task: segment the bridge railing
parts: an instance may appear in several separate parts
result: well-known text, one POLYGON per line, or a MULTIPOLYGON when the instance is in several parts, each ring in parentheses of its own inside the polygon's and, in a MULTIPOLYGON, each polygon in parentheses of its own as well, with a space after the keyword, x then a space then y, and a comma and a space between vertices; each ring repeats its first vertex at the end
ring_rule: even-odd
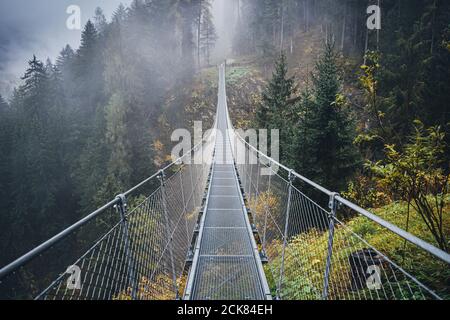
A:
POLYGON ((241 153, 236 162, 242 186, 247 196, 247 204, 252 214, 253 222, 258 231, 260 247, 263 255, 267 257, 268 263, 266 268, 274 296, 280 299, 371 299, 391 300, 396 299, 450 299, 450 289, 445 284, 449 276, 450 255, 434 246, 348 201, 336 193, 330 191, 311 181, 260 152, 232 130, 231 134, 235 155, 241 153), (270 175, 263 175, 268 171, 270 175))
POLYGON ((143 300, 174 299, 182 293, 185 280, 185 265, 189 255, 209 173, 214 145, 214 132, 211 135, 179 159, 125 193, 118 196, 112 201, 12 263, 0 270, 0 299, 77 299, 90 300, 139 299, 143 300), (202 157, 201 161, 191 161, 198 156, 202 157))

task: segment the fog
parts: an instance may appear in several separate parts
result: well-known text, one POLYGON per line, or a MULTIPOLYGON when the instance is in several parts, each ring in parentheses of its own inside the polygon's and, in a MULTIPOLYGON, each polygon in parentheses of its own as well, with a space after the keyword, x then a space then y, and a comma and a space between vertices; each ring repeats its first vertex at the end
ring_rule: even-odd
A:
MULTIPOLYGON (((66 11, 69 5, 78 5, 81 10, 82 26, 93 16, 96 7, 101 7, 108 20, 120 3, 128 6, 133 0, 41 0, 37 1, 21 0, 1 0, 0 5, 0 94, 6 97, 10 97, 12 91, 20 82, 20 78, 26 69, 28 60, 35 54, 41 60, 48 58, 54 60, 65 45, 69 44, 76 49, 79 45, 81 36, 81 30, 69 30, 66 26, 66 22, 69 16, 66 11)), ((239 1, 235 0, 212 0, 212 12, 217 33, 218 39, 212 55, 212 62, 216 63, 231 56, 232 50, 233 34, 237 25, 237 8, 239 1)))
POLYGON ((66 12, 68 5, 78 5, 81 10, 81 17, 83 26, 93 15, 95 8, 100 6, 108 19, 120 3, 128 5, 132 0, 42 0, 35 1, 24 0, 1 0, 0 5, 0 95, 9 96, 13 88, 18 82, 26 67, 27 62, 35 53, 39 59, 44 60, 48 57, 54 59, 66 43, 76 48, 79 45, 81 30, 69 30, 66 26, 66 21, 69 16, 66 12))
POLYGON ((214 0, 212 10, 215 25, 218 38, 213 55, 215 60, 218 61, 223 60, 229 58, 232 52, 232 47, 233 37, 234 31, 237 25, 237 19, 236 21, 238 1, 234 0, 214 0))

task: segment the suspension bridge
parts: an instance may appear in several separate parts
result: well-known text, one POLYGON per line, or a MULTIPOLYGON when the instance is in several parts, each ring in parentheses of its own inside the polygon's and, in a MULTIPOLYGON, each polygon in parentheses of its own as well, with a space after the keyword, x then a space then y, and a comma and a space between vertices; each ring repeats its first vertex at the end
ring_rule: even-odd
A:
POLYGON ((179 159, 39 246, 0 270, 0 299, 71 300, 164 300, 174 299, 195 300, 340 300, 443 299, 442 292, 449 288, 433 288, 424 276, 415 274, 415 264, 433 263, 447 269, 450 263, 450 255, 306 178, 264 154, 238 134, 231 122, 227 105, 225 65, 219 66, 219 86, 217 112, 214 129, 203 141, 179 159), (344 220, 348 214, 361 219, 368 230, 385 234, 393 241, 403 240, 405 247, 419 260, 414 262, 404 257, 386 255, 383 244, 375 245, 366 239, 364 230, 357 230, 353 224, 344 220))

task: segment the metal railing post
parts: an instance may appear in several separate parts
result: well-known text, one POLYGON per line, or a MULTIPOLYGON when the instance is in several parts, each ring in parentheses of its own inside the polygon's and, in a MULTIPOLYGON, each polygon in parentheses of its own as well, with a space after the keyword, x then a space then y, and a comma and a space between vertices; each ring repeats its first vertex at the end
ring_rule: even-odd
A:
POLYGON ((266 200, 264 206, 265 212, 264 221, 263 234, 263 238, 262 245, 264 253, 266 253, 266 240, 268 216, 269 212, 269 207, 268 203, 270 199, 271 183, 271 179, 272 175, 269 175, 268 187, 267 189, 266 200))
POLYGON ((189 229, 187 220, 186 215, 186 209, 188 205, 185 198, 184 191, 183 178, 182 174, 184 166, 183 168, 182 166, 179 172, 180 182, 180 187, 182 199, 183 207, 183 218, 185 222, 186 234, 187 242, 189 242, 189 229))
POLYGON ((259 161, 258 160, 257 167, 257 178, 255 192, 255 198, 258 198, 259 194, 259 188, 260 174, 261 170, 259 161))
POLYGON ((193 195, 193 203, 194 207, 197 207, 196 195, 194 187, 193 178, 193 170, 196 170, 195 166, 195 162, 193 163, 191 163, 190 166, 191 166, 189 171, 190 173, 191 190, 193 195))
POLYGON ((168 241, 168 245, 170 258, 173 285, 173 289, 175 293, 175 299, 178 300, 180 296, 177 283, 177 278, 176 274, 173 253, 173 239, 170 228, 170 223, 168 214, 167 203, 166 193, 165 186, 166 188, 165 181, 165 173, 162 169, 159 176, 161 187, 163 207, 165 224, 166 226, 166 236, 168 241))
POLYGON ((329 233, 327 253, 327 258, 325 271, 323 288, 322 299, 327 301, 329 294, 329 283, 331 268, 332 259, 335 228, 335 220, 337 209, 338 202, 337 204, 336 197, 340 194, 336 193, 332 193, 330 196, 329 205, 330 210, 329 219, 329 233))
POLYGON ((134 265, 134 260, 131 252, 130 243, 129 226, 127 216, 127 201, 125 195, 121 194, 116 197, 118 199, 118 203, 115 207, 120 215, 123 233, 125 244, 125 251, 126 259, 128 266, 128 276, 132 291, 131 296, 133 301, 137 299, 137 287, 138 287, 134 265))
POLYGON ((292 193, 293 183, 295 179, 295 177, 292 173, 292 169, 289 173, 289 182, 288 199, 286 213, 286 217, 284 235, 284 239, 283 244, 281 261, 280 274, 277 291, 277 299, 281 299, 283 297, 281 296, 283 277, 284 275, 285 257, 286 248, 288 240, 289 222, 290 216, 290 212, 292 193))
POLYGON ((253 181, 252 177, 253 171, 253 165, 251 163, 251 155, 249 155, 249 160, 250 172, 249 187, 248 192, 249 202, 252 198, 252 185, 253 181))

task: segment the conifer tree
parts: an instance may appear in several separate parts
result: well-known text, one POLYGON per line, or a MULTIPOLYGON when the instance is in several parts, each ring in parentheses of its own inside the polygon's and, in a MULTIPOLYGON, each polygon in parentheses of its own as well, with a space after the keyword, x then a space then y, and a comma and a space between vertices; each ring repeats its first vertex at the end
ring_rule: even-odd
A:
POLYGON ((307 113, 299 133, 305 135, 302 137, 303 145, 299 146, 304 154, 303 173, 315 181, 333 190, 342 191, 358 164, 358 155, 353 143, 355 135, 353 123, 344 97, 341 93, 341 86, 334 48, 334 44, 330 41, 326 45, 323 53, 316 65, 313 81, 313 89, 314 101, 307 113))
POLYGON ((288 116, 291 112, 291 107, 288 102, 294 91, 294 79, 288 76, 288 68, 285 54, 282 53, 277 62, 272 77, 262 95, 262 104, 257 108, 256 117, 257 127, 261 129, 275 129, 280 130, 280 139, 281 143, 280 150, 281 159, 286 159, 287 155, 289 154, 291 143, 290 144, 292 126, 288 116))
POLYGON ((0 210, 0 216, 4 217, 8 213, 5 210, 9 209, 10 201, 9 193, 10 183, 10 173, 12 145, 12 123, 14 119, 12 117, 12 113, 8 104, 0 94, 0 96, 0 166, 0 198, 5 200, 4 204, 0 210))
POLYGON ((97 31, 101 33, 102 32, 106 30, 107 24, 106 18, 104 14, 102 9, 99 7, 98 6, 95 10, 94 23, 94 25, 97 31))
POLYGON ((262 102, 257 111, 256 117, 257 123, 261 128, 275 128, 280 122, 279 118, 286 108, 288 99, 290 98, 293 93, 294 85, 294 79, 289 77, 288 76, 288 68, 285 54, 283 52, 276 63, 275 70, 262 96, 262 102))
POLYGON ((213 18, 208 4, 207 7, 206 4, 210 3, 205 1, 205 7, 203 10, 201 25, 200 45, 200 49, 202 52, 208 66, 210 65, 210 60, 212 52, 215 46, 215 44, 218 38, 217 36, 215 27, 213 22, 213 18))

